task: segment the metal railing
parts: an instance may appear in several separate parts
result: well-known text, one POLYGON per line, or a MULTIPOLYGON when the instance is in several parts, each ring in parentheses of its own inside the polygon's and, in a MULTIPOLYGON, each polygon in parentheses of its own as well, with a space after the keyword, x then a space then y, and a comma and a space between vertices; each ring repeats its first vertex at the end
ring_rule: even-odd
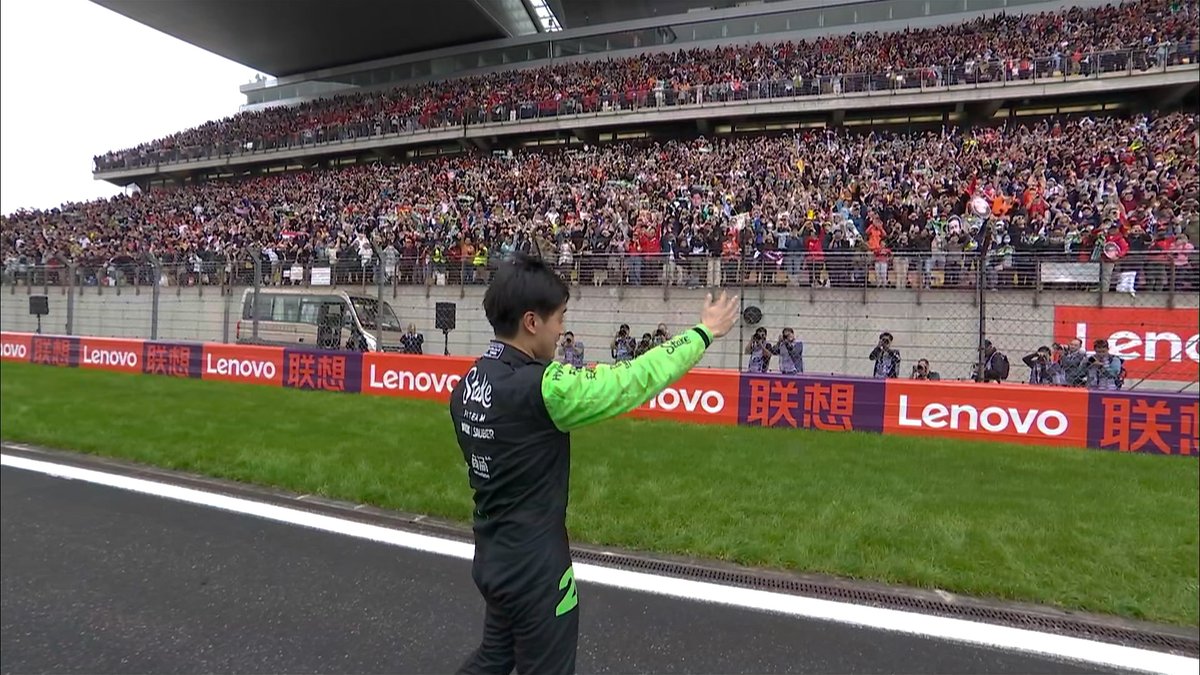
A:
MULTIPOLYGON (((486 105, 450 105, 418 115, 380 110, 351 124, 324 124, 273 136, 249 135, 235 140, 195 146, 143 151, 123 151, 116 157, 98 157, 93 168, 98 172, 203 161, 219 158, 240 157, 310 147, 327 147, 368 138, 398 138, 457 127, 484 125, 507 126, 548 118, 604 116, 681 107, 723 106, 754 101, 831 97, 882 96, 916 92, 1015 86, 1037 83, 1072 82, 1105 77, 1128 77, 1165 72, 1173 66, 1196 65, 1200 42, 1148 46, 1144 48, 1089 52, 1076 61, 1069 53, 1050 57, 965 61, 951 65, 864 73, 795 75, 791 78, 725 81, 683 88, 604 90, 585 95, 568 90, 536 100, 511 98, 486 105)), ((354 105, 371 105, 370 99, 354 98, 354 105)), ((340 100, 334 97, 330 105, 334 111, 340 100)))
MULTIPOLYGON (((542 256, 572 286, 663 288, 752 288, 871 289, 888 288, 931 291, 973 288, 980 283, 988 291, 1029 290, 1041 293, 1060 289, 1105 292, 1183 294, 1200 289, 1200 265, 1196 250, 1133 251, 1112 260, 1097 252, 1022 250, 1007 247, 981 254, 978 249, 880 253, 862 248, 846 251, 745 250, 736 252, 670 253, 578 253, 542 256)), ((10 288, 93 287, 100 293, 160 285, 173 288, 218 287, 222 289, 252 285, 257 274, 263 287, 385 287, 394 298, 405 287, 484 287, 505 254, 460 256, 450 252, 407 255, 374 248, 368 256, 344 255, 334 260, 300 261, 286 255, 270 256, 250 250, 193 260, 128 256, 106 260, 69 261, 59 258, 34 263, 11 257, 0 270, 1 282, 10 288)))
MULTIPOLYGON (((1194 352, 1200 264, 1194 252, 1135 252, 1113 261, 1080 253, 1010 252, 1001 249, 989 252, 905 252, 887 256, 866 251, 713 256, 585 255, 551 261, 571 287, 573 309, 567 326, 588 349, 587 361, 610 362, 617 353, 617 326, 629 324, 633 354, 652 342, 661 323, 669 334, 695 322, 696 303, 706 290, 719 286, 740 295, 744 319, 735 338, 722 341, 706 358, 706 367, 750 369, 756 330, 764 328, 772 345, 784 328, 792 328, 803 345, 803 372, 871 376, 876 362, 868 358, 882 331, 891 332, 903 357, 897 377, 911 377, 918 359, 927 359, 942 379, 969 379, 981 364, 980 348, 986 338, 1011 355, 1010 383, 1027 380, 1021 357, 1041 346, 1064 342, 1058 314, 1064 307, 1089 314, 1137 309, 1154 311, 1151 329, 1192 343, 1177 345, 1175 364, 1159 359, 1170 371, 1139 372, 1127 385, 1145 389, 1196 389, 1196 368, 1180 370, 1194 352)), ((24 307, 28 295, 48 295, 47 333, 218 342, 256 342, 261 334, 261 317, 243 297, 269 295, 276 289, 308 290, 316 298, 337 290, 375 306, 392 308, 402 329, 413 323, 421 331, 435 331, 435 305, 453 303, 458 314, 456 330, 445 335, 448 350, 457 354, 478 354, 492 335, 479 301, 499 258, 444 260, 395 256, 372 246, 370 258, 300 262, 247 249, 206 261, 127 257, 103 262, 54 260, 34 265, 10 260, 3 271, 2 329, 32 331, 39 325, 24 307)), ((403 351, 398 332, 379 337, 382 350, 403 351)), ((442 336, 428 340, 428 351, 442 353, 442 336)), ((767 365, 771 371, 780 369, 777 355, 767 365)))

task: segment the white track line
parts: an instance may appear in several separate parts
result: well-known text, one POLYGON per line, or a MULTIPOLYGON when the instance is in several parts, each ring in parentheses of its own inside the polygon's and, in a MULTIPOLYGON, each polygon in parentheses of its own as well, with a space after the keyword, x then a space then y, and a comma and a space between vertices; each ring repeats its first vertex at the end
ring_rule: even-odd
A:
MULTIPOLYGON (((1196 675, 1200 667, 1198 659, 1076 638, 956 619, 727 586, 585 564, 574 565, 577 579, 629 590, 840 623, 1010 651, 1028 653, 1131 670, 1169 674, 1196 675)), ((470 561, 473 556, 473 545, 231 496, 149 480, 0 453, 1 465, 165 498, 470 561)))

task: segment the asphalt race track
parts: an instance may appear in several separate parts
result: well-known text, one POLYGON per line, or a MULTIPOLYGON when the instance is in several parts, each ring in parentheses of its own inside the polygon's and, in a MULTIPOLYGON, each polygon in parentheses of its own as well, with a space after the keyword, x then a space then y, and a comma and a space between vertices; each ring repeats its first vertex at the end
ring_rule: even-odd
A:
MULTIPOLYGON (((227 672, 351 673, 452 672, 478 643, 484 608, 471 581, 467 561, 76 480, 68 480, 7 466, 0 470, 0 566, 0 668, 3 672, 178 673, 227 672)), ((641 593, 580 582, 581 633, 578 664, 579 672, 1069 673, 1114 671, 1001 650, 641 593)))

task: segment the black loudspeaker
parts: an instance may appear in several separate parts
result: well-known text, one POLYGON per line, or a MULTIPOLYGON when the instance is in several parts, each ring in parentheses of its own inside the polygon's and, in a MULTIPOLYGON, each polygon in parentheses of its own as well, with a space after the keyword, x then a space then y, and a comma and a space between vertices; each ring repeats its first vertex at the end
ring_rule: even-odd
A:
POLYGON ((33 295, 29 297, 29 315, 42 316, 48 315, 48 296, 44 295, 33 295))
POLYGON ((435 325, 436 329, 445 331, 454 330, 456 326, 456 303, 438 302, 435 307, 435 325))
POLYGON ((763 319, 763 313, 757 306, 749 306, 743 312, 743 319, 747 325, 756 325, 763 319))

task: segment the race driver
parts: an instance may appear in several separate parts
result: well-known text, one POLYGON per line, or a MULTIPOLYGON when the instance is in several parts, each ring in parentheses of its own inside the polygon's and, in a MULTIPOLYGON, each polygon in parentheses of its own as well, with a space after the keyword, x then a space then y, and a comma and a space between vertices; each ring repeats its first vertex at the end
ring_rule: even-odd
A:
POLYGON ((579 607, 566 527, 570 462, 570 431, 634 410, 695 367, 712 341, 730 332, 737 318, 737 297, 705 298, 700 323, 631 361, 585 368, 554 362, 570 294, 564 282, 541 260, 522 256, 502 264, 486 292, 482 304, 496 337, 452 391, 450 413, 474 494, 473 526, 475 547, 472 576, 486 603, 482 642, 458 671, 468 673, 566 673, 575 672, 579 607))

